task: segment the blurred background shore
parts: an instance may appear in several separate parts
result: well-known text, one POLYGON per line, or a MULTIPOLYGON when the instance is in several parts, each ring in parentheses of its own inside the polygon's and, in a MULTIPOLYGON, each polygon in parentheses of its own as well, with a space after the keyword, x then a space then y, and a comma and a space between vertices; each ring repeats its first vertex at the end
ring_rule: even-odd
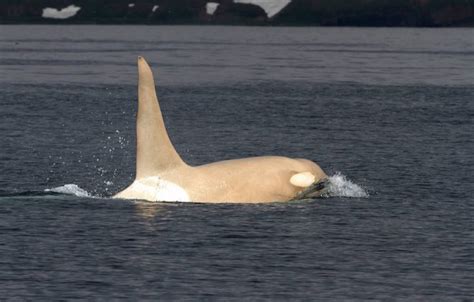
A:
POLYGON ((472 27, 474 23, 474 0, 354 0, 350 1, 338 0, 175 0, 1 0, 0 5, 0 23, 5 24, 152 24, 213 24, 244 25, 347 26, 398 26, 429 27, 464 26, 472 27))

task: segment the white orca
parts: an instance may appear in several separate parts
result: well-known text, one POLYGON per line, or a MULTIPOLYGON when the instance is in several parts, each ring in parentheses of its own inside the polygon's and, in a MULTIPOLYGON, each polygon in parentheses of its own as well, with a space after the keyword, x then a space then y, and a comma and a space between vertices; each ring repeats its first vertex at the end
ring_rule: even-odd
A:
POLYGON ((151 201, 170 201, 214 203, 250 203, 287 201, 299 198, 318 196, 324 189, 326 175, 316 163, 305 159, 295 159, 277 156, 268 156, 228 160, 197 166, 187 165, 181 158, 173 146, 167 133, 156 94, 153 73, 144 58, 138 57, 139 82, 138 95, 138 111, 136 125, 136 177, 133 183, 124 190, 115 195, 114 198, 131 199, 141 199, 151 201))

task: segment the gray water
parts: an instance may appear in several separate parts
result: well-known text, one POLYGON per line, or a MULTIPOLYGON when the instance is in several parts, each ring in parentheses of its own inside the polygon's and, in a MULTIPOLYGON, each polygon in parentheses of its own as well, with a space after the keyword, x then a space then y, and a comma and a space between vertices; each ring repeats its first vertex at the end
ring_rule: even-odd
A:
POLYGON ((471 300, 474 295, 473 201, 474 29, 302 28, 119 26, 1 26, 0 39, 0 298, 27 300, 112 299, 169 300, 439 300, 471 300), (332 177, 333 192, 329 198, 257 205, 173 203, 113 200, 108 197, 130 183, 134 176, 134 123, 136 107, 136 56, 145 56, 155 71, 157 89, 170 136, 183 159, 194 165, 232 158, 273 154, 313 159, 332 177))

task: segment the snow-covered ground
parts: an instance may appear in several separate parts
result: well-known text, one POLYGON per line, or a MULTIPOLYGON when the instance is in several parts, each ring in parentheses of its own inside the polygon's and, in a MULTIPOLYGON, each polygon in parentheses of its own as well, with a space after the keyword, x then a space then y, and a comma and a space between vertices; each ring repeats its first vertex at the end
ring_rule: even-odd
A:
POLYGON ((234 0, 234 3, 240 3, 253 4, 262 7, 262 8, 266 13, 269 19, 270 18, 271 18, 281 11, 284 8, 292 1, 290 0, 234 0))
POLYGON ((207 14, 212 15, 214 14, 216 10, 219 5, 219 3, 213 2, 208 2, 206 5, 206 10, 207 14))
POLYGON ((56 8, 51 8, 47 7, 43 9, 42 17, 44 18, 61 19, 67 19, 77 14, 77 12, 82 8, 74 5, 70 5, 60 10, 54 9, 56 8))

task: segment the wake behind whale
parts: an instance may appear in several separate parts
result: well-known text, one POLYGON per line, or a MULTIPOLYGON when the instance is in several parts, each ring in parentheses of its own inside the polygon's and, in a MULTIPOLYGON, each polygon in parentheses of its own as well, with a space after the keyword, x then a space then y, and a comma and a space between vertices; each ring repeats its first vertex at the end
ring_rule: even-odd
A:
POLYGON ((73 184, 64 184, 66 185, 55 187, 50 189, 46 189, 43 191, 48 192, 50 192, 67 195, 73 195, 79 197, 93 197, 93 195, 78 186, 79 185, 73 184))

